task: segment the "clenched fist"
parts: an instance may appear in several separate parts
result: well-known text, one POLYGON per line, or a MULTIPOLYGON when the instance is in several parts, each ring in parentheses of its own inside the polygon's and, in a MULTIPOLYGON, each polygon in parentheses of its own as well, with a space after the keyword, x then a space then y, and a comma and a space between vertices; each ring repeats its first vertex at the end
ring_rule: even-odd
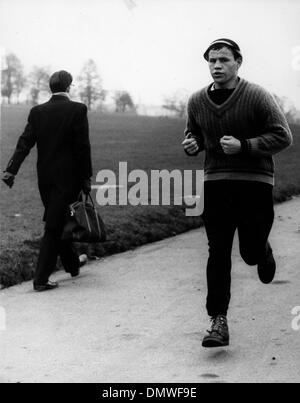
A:
MULTIPOLYGON (((184 149, 188 154, 193 155, 197 153, 199 149, 196 139, 192 137, 187 137, 182 143, 184 149)), ((191 135, 190 133, 189 135, 191 135)))
POLYGON ((90 179, 85 179, 83 182, 82 189, 85 195, 88 195, 91 191, 91 179, 89 178, 90 179))
POLYGON ((241 143, 239 140, 232 136, 223 136, 220 141, 220 143, 225 154, 230 154, 228 155, 236 154, 241 152, 241 143))

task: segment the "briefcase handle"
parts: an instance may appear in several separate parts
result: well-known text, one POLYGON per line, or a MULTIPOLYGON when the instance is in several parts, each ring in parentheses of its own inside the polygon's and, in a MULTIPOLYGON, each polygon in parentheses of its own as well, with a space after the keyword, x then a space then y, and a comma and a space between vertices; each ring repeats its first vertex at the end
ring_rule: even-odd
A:
POLYGON ((94 209, 95 207, 94 202, 92 197, 90 193, 86 194, 81 190, 78 196, 77 200, 80 201, 84 201, 82 202, 87 203, 88 201, 89 198, 94 209), (85 197, 85 201, 84 199, 85 197))

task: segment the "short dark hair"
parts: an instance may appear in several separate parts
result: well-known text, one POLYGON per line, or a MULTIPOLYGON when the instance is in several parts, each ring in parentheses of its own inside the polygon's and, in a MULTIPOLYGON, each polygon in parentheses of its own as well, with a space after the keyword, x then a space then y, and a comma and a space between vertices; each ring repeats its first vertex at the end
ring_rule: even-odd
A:
POLYGON ((73 79, 72 75, 68 72, 64 70, 60 70, 52 74, 50 78, 49 83, 50 89, 52 93, 59 92, 65 92, 67 88, 72 84, 73 79))
POLYGON ((232 47, 225 44, 218 44, 214 45, 209 49, 208 54, 209 56, 209 52, 212 50, 219 50, 225 47, 231 51, 233 55, 235 60, 242 58, 241 54, 239 53, 233 48, 232 47))

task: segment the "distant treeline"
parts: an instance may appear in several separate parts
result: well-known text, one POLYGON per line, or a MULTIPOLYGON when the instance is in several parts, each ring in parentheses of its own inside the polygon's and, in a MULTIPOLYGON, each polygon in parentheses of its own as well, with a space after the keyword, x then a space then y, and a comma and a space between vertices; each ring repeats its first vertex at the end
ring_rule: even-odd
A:
MULTIPOLYGON (((2 103, 15 104, 25 103, 35 105, 45 98, 49 93, 49 80, 51 72, 49 67, 45 67, 34 66, 29 74, 25 75, 23 66, 19 58, 13 53, 9 53, 4 57, 3 64, 1 71, 1 87, 2 103)), ((104 88, 95 60, 89 59, 83 66, 79 75, 76 79, 76 86, 72 88, 72 93, 88 106, 89 109, 102 108, 105 100, 109 96, 116 112, 123 112, 128 111, 135 112, 136 107, 129 92, 125 91, 109 91, 104 88)))
MULTIPOLYGON (((45 67, 34 66, 29 74, 25 75, 23 66, 19 58, 13 53, 9 53, 4 56, 3 65, 1 72, 1 87, 2 103, 13 104, 25 103, 35 105, 39 103, 49 95, 49 79, 51 72, 49 67, 45 67)), ((92 109, 105 110, 105 101, 109 102, 113 107, 114 111, 122 113, 126 112, 137 113, 139 105, 134 103, 131 94, 127 91, 109 91, 103 87, 103 83, 96 64, 94 60, 89 59, 83 66, 79 75, 76 79, 76 86, 72 88, 72 94, 86 104, 90 110, 92 109)), ((171 95, 165 98, 162 107, 168 115, 183 118, 186 114, 186 106, 188 98, 188 91, 178 91, 171 95)), ((285 114, 289 123, 300 124, 300 113, 287 97, 280 97, 274 94, 274 96, 285 114)))

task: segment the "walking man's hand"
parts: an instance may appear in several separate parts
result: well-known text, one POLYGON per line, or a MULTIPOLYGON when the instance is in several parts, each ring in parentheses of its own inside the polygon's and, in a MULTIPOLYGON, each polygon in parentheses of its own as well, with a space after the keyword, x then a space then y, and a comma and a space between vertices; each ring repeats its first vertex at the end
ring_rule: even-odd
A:
POLYGON ((15 175, 12 174, 6 171, 5 171, 2 176, 2 181, 10 188, 12 187, 14 183, 15 175))
POLYGON ((236 154, 241 152, 241 143, 239 140, 232 136, 223 136, 220 141, 222 148, 225 154, 230 154, 228 155, 236 154))
POLYGON ((85 179, 83 182, 83 184, 82 189, 85 195, 88 195, 91 191, 91 179, 85 179))
POLYGON ((183 146, 185 151, 189 154, 192 155, 197 153, 199 149, 196 139, 191 137, 192 138, 186 138, 182 143, 183 146))

